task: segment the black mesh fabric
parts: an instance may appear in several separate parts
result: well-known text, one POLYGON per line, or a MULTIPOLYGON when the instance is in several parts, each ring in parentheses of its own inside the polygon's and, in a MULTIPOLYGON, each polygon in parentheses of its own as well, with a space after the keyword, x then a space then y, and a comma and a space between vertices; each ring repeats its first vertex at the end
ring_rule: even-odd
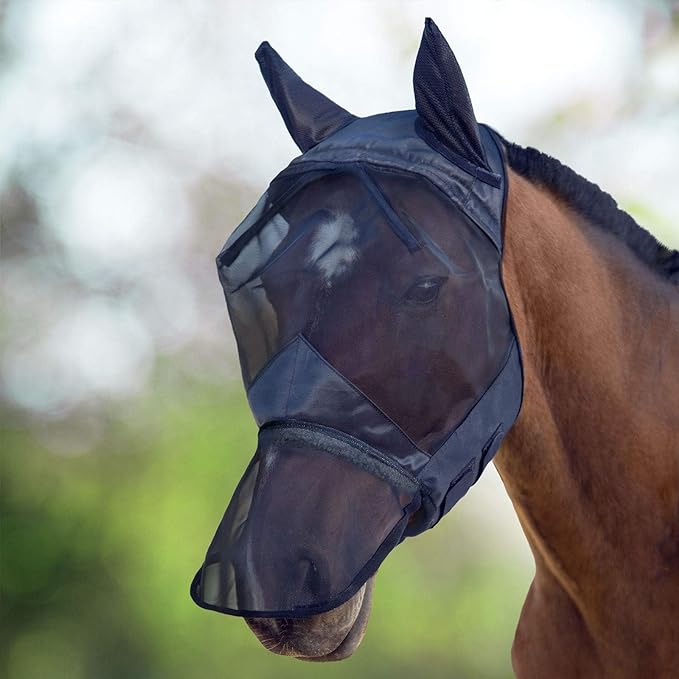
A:
POLYGON ((501 280, 502 226, 507 187, 501 140, 491 129, 476 122, 466 85, 455 57, 435 24, 428 18, 414 71, 416 109, 356 118, 302 81, 266 42, 256 53, 264 78, 287 127, 303 154, 283 169, 216 258, 236 341, 249 404, 260 430, 257 450, 227 509, 190 589, 198 605, 234 615, 283 618, 305 616, 335 608, 359 590, 400 540, 431 528, 464 496, 493 457, 520 410, 523 388, 520 354, 501 280))
MULTIPOLYGON (((242 248, 230 265, 222 268, 229 311, 238 345, 244 381, 248 389, 269 360, 300 333, 321 357, 389 418, 420 450, 432 454, 446 435, 459 423, 497 372, 511 339, 507 308, 499 277, 496 252, 490 240, 447 200, 416 177, 372 170, 367 172, 334 173, 312 182, 284 204, 242 248)), ((307 415, 319 419, 313 410, 328 407, 328 400, 319 394, 315 404, 309 400, 307 415)), ((361 439, 365 432, 354 429, 355 422, 345 422, 342 427, 361 439)))
POLYGON ((235 493, 207 553, 205 564, 192 584, 192 596, 201 606, 255 617, 302 616, 324 611, 343 603, 358 590, 375 570, 384 556, 401 538, 419 486, 416 480, 372 455, 362 446, 358 449, 346 441, 323 432, 289 426, 264 428, 261 432, 258 449, 235 493))
POLYGON ((497 250, 490 238, 445 196, 419 175, 356 163, 280 176, 227 243, 218 261, 250 405, 261 430, 258 449, 222 520, 191 590, 195 601, 205 607, 246 616, 293 617, 327 610, 342 603, 358 590, 405 533, 409 521, 426 500, 427 491, 416 477, 468 414, 500 371, 512 342, 508 311, 500 280, 497 250))
POLYGON ((416 59, 413 80, 416 104, 416 108, 425 123, 444 148, 453 150, 476 166, 489 169, 479 134, 478 126, 464 78, 458 63, 445 38, 432 20, 427 18, 421 44, 416 59))
POLYGON ((308 150, 335 131, 356 119, 353 115, 333 102, 303 81, 280 57, 267 41, 257 49, 256 55, 263 77, 292 137, 302 151, 308 150))

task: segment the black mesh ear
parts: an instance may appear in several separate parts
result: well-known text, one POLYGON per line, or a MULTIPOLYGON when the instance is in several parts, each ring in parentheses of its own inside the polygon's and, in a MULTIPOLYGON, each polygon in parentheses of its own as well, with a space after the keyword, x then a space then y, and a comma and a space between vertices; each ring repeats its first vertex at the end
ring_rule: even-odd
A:
POLYGON ((427 18, 414 70, 414 88, 417 112, 436 139, 447 148, 462 156, 476 166, 489 170, 481 142, 477 123, 467 88, 459 65, 447 42, 432 19, 427 18))
POLYGON ((356 119, 353 115, 304 82, 267 42, 263 42, 255 53, 265 82, 291 136, 303 153, 336 131, 356 119))

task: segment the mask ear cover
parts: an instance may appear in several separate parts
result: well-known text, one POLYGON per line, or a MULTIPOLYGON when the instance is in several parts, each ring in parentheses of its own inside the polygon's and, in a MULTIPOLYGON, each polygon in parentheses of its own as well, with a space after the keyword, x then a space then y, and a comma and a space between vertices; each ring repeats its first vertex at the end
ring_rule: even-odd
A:
POLYGON ((419 117, 416 124, 417 132, 430 146, 450 160, 475 174, 478 169, 483 173, 493 174, 487 160, 468 90, 460 67, 446 40, 432 19, 427 17, 414 69, 413 80, 416 108, 419 117))
POLYGON ((304 82, 267 42, 263 42, 255 53, 265 82, 291 136, 301 151, 305 152, 346 125, 354 121, 356 117, 304 82))

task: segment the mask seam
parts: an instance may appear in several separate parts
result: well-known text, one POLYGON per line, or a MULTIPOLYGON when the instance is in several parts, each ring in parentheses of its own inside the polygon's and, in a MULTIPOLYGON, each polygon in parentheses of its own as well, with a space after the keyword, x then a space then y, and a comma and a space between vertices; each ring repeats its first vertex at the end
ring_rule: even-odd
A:
POLYGON ((344 382, 350 387, 359 395, 367 401, 391 424, 395 427, 398 431, 416 450, 430 458, 431 454, 421 449, 403 429, 379 406, 370 398, 356 385, 348 379, 323 356, 303 333, 300 333, 299 336, 302 340, 316 356, 344 382))
POLYGON ((506 166, 506 150, 504 146, 500 141, 498 133, 494 129, 484 123, 483 127, 485 127, 498 152, 502 164, 503 184, 503 196, 502 211, 500 225, 500 240, 501 244, 500 259, 498 266, 500 283, 506 300, 510 318, 511 327, 517 346, 521 384, 521 392, 517 414, 506 433, 510 430, 521 412, 523 404, 525 388, 525 379, 523 361, 523 353, 514 319, 514 315, 510 306, 505 287, 504 280, 502 262, 504 250, 504 239, 506 228, 506 212, 509 188, 509 184, 506 166))
POLYGON ((504 421, 501 421, 500 423, 493 432, 482 448, 479 458, 478 472, 474 484, 480 478, 481 474, 487 465, 489 463, 484 464, 488 455, 488 454, 498 439, 503 437, 505 433, 504 426, 504 421))
MULTIPOLYGON (((456 476, 451 483, 449 487, 449 491, 453 489, 459 483, 470 473, 473 471, 474 465, 476 458, 472 456, 467 462, 463 468, 456 476)), ((444 502, 445 504, 445 497, 444 502)))
POLYGON ((475 176, 472 182, 467 193, 463 207, 463 213, 468 214, 467 210, 474 189, 477 182, 477 178, 475 176))
MULTIPOLYGON (((401 476, 407 479, 408 483, 415 486, 414 492, 409 488, 403 488, 414 493, 420 492, 424 489, 422 481, 411 471, 403 466, 395 459, 371 445, 352 435, 337 428, 306 421, 291 419, 285 419, 268 423, 260 428, 260 435, 266 432, 278 430, 293 432, 297 430, 315 432, 335 441, 343 443, 351 448, 371 457, 401 476)), ((360 468, 359 464, 355 462, 353 457, 326 450, 325 453, 345 459, 360 468)), ((369 470, 364 470, 394 485, 393 482, 369 470)))
POLYGON ((288 414, 290 398, 292 390, 292 386, 294 382, 294 378, 296 373, 299 353, 299 342, 295 348, 295 356, 293 362, 293 367, 290 378, 288 387, 286 400, 285 405, 285 416, 287 419, 288 414))
POLYGON ((302 336, 298 332, 296 335, 282 345, 279 350, 264 363, 259 369, 250 382, 246 389, 246 393, 248 393, 268 370, 273 363, 275 363, 278 357, 299 338, 302 336))
MULTIPOLYGON (((415 450, 428 458, 433 455, 419 447, 406 432, 385 412, 357 386, 347 378, 326 359, 301 331, 295 335, 291 340, 284 344, 278 352, 268 360, 258 372, 247 388, 248 394, 263 377, 284 351, 300 340, 304 343, 313 354, 346 385, 353 391, 368 402, 388 423, 394 427, 397 431, 415 450)), ((286 402, 285 417, 288 418, 288 408, 293 376, 288 389, 288 396, 286 402)), ((295 373, 299 348, 298 343, 295 349, 295 373)))
MULTIPOLYGON (((461 154, 451 149, 444 143, 437 136, 419 115, 415 118, 414 127, 415 132, 420 139, 435 152, 441 155, 448 161, 469 175, 479 179, 484 183, 495 188, 499 188, 501 181, 501 176, 489 169, 481 167, 461 154)), ((483 154, 486 153, 479 135, 479 139, 483 154)))
MULTIPOLYGON (((461 199, 451 195, 445 187, 449 180, 449 175, 445 174, 443 169, 432 167, 420 167, 417 171, 393 161, 391 165, 384 162, 375 162, 361 157, 338 160, 307 160, 297 161, 281 172, 296 175, 312 171, 316 168, 330 172, 339 168, 343 165, 349 165, 360 164, 378 171, 400 175, 406 174, 420 177, 428 183, 436 192, 441 194, 450 203, 458 209, 464 211, 465 202, 469 196, 470 189, 465 189, 465 198, 461 199)), ((465 213, 472 222, 491 242, 497 251, 501 253, 501 247, 496 241, 493 230, 485 224, 485 220, 479 216, 465 213)), ((472 185, 477 178, 472 176, 472 185)), ((498 189, 489 185, 494 191, 498 189)))
MULTIPOLYGON (((498 372, 488 386, 471 407, 454 430, 444 440, 438 448, 430 455, 432 460, 452 438, 463 425, 485 397, 497 383, 505 369, 508 365, 512 355, 515 346, 518 344, 515 338, 513 338, 506 355, 498 372)), ((427 467, 429 463, 425 467, 422 471, 427 467)))
POLYGON ((407 225, 405 224, 391 204, 380 187, 363 165, 358 164, 355 171, 356 175, 379 206, 395 234, 402 240, 410 252, 416 251, 422 248, 423 244, 407 225))

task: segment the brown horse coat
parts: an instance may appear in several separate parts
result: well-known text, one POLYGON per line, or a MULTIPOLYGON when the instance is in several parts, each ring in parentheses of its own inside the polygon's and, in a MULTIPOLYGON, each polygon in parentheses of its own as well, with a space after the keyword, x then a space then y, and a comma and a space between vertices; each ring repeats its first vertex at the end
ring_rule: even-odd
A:
POLYGON ((535 557, 536 573, 522 612, 512 652, 515 671, 520 679, 588 677, 626 679, 679 677, 679 289, 649 268, 618 237, 590 224, 547 190, 509 170, 509 192, 505 228, 504 279, 523 352, 526 389, 521 414, 495 461, 535 557))

